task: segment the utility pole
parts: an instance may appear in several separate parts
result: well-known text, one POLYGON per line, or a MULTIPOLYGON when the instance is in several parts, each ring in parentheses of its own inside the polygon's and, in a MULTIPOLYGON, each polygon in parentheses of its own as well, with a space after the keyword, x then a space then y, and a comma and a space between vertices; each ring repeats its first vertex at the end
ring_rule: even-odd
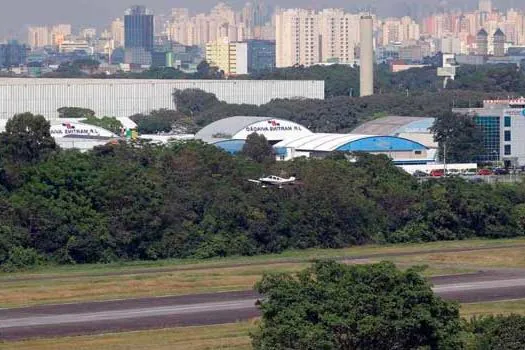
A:
POLYGON ((447 170, 446 155, 447 157, 447 146, 446 139, 443 146, 444 151, 442 152, 444 152, 443 156, 444 168, 444 176, 446 176, 447 170))

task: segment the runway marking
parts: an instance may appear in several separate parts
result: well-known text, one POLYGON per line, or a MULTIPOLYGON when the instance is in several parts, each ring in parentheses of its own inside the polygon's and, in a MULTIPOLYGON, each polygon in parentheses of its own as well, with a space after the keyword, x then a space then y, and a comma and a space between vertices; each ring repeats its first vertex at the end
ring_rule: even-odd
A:
MULTIPOLYGON (((181 305, 133 308, 122 310, 75 313, 62 314, 58 315, 45 315, 14 318, 5 317, 0 316, 0 329, 18 328, 40 326, 47 326, 64 324, 87 323, 116 320, 129 319, 137 319, 149 317, 156 317, 174 315, 182 315, 228 311, 255 309, 256 298, 247 298, 230 301, 201 303, 181 305)), ((525 287, 525 278, 517 278, 513 279, 475 282, 436 286, 432 290, 438 294, 450 292, 462 292, 487 290, 516 287, 525 287)))
POLYGON ((525 286, 525 278, 518 278, 516 279, 502 280, 486 281, 454 284, 435 287, 433 289, 436 293, 443 292, 455 292, 472 290, 495 289, 513 287, 525 286))
POLYGON ((124 319, 130 319, 159 316, 176 315, 190 314, 207 312, 228 311, 238 310, 250 308, 254 308, 256 299, 250 299, 246 300, 239 300, 230 302, 214 303, 206 303, 190 305, 147 308, 142 308, 114 311, 110 311, 87 313, 29 317, 21 318, 0 320, 0 329, 19 327, 25 327, 49 325, 54 325, 70 323, 82 323, 124 319))

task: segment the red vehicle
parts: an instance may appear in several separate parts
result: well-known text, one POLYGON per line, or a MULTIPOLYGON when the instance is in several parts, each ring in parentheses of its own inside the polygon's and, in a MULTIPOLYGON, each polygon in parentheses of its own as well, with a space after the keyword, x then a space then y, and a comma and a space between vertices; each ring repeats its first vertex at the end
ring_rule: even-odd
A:
POLYGON ((435 169, 430 172, 430 176, 435 177, 441 177, 445 175, 444 169, 435 169))
POLYGON ((491 170, 489 169, 481 169, 478 171, 478 175, 486 176, 491 175, 493 174, 491 170))

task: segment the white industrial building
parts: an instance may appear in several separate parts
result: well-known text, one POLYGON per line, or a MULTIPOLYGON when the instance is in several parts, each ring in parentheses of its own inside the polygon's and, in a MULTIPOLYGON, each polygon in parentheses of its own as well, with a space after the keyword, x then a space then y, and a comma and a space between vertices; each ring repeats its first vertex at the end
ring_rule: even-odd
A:
POLYGON ((483 131, 484 141, 484 153, 477 156, 477 160, 481 162, 504 162, 506 166, 525 166, 525 98, 498 100, 487 100, 483 101, 483 108, 457 108, 452 111, 471 116, 480 129, 483 131))
POLYGON ((334 152, 365 152, 375 154, 385 154, 398 164, 426 164, 434 161, 435 152, 428 147, 416 141, 392 135, 325 134, 312 132, 303 126, 287 120, 261 117, 237 116, 221 119, 208 125, 196 134, 195 138, 215 145, 233 154, 242 151, 246 140, 250 134, 257 133, 264 136, 274 148, 278 160, 288 160, 300 157, 309 157, 322 158, 334 152))
POLYGON ((124 79, 90 79, 0 78, 0 123, 5 124, 6 120, 19 113, 30 112, 34 114, 40 114, 51 120, 58 118, 58 109, 62 107, 78 107, 92 109, 99 116, 127 117, 139 113, 146 113, 156 109, 175 109, 172 95, 175 90, 198 89, 215 94, 219 100, 234 104, 246 104, 259 105, 267 103, 274 99, 299 98, 324 99, 324 81, 293 81, 277 80, 273 81, 255 80, 158 80, 124 79))

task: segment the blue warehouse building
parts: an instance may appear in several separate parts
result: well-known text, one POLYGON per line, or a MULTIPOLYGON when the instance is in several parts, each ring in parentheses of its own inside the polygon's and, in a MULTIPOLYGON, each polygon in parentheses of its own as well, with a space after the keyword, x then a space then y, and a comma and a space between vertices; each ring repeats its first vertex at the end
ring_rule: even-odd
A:
POLYGON ((335 152, 345 152, 349 153, 362 152, 387 155, 397 164, 425 164, 433 162, 435 157, 435 150, 420 142, 404 137, 392 135, 331 134, 327 133, 314 133, 301 125, 285 120, 266 117, 231 117, 214 122, 196 134, 196 138, 215 145, 232 154, 242 151, 247 136, 254 132, 264 135, 273 146, 278 160, 288 160, 300 157, 306 157, 323 158, 335 152))
POLYGON ((383 154, 389 156, 397 165, 412 164, 426 164, 434 161, 433 153, 424 145, 418 142, 395 136, 367 135, 345 134, 313 134, 312 136, 289 140, 285 140, 275 145, 276 149, 286 149, 286 156, 280 156, 284 160, 304 156, 309 157, 322 158, 334 152, 344 152, 348 153, 363 152, 374 154, 383 154))

